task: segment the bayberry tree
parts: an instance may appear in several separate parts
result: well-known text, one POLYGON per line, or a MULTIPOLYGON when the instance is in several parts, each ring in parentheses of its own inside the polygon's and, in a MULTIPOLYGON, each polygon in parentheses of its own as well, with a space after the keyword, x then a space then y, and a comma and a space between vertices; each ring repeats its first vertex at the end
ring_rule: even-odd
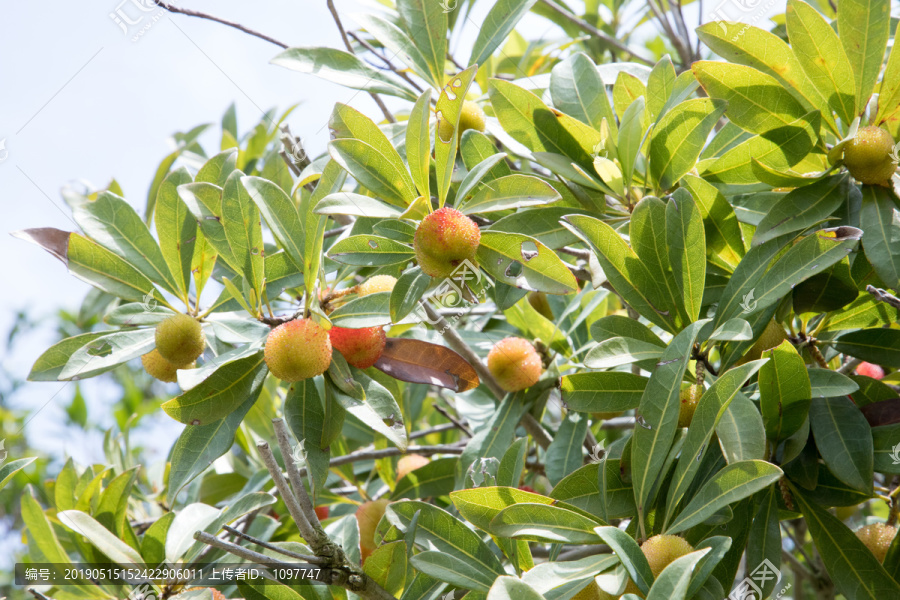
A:
MULTIPOLYGON (((246 579, 198 589, 190 576, 146 582, 159 597, 446 599, 706 599, 768 597, 879 599, 900 597, 900 543, 895 536, 900 494, 900 328, 900 186, 896 140, 900 131, 900 66, 889 0, 789 1, 771 29, 730 21, 711 21, 690 32, 680 3, 587 2, 574 10, 553 0, 497 0, 473 23, 473 1, 399 0, 379 13, 354 16, 360 29, 346 29, 334 11, 346 48, 285 47, 272 64, 369 93, 382 113, 368 116, 347 103, 333 107, 328 147, 304 148, 274 111, 243 135, 231 110, 222 120, 221 148, 211 153, 197 142, 198 130, 178 135, 179 149, 160 164, 141 215, 116 187, 68 198, 79 231, 33 228, 14 234, 45 248, 97 291, 91 300, 102 319, 54 345, 35 361, 31 381, 70 381, 142 366, 167 396, 160 409, 184 428, 161 469, 146 469, 127 448, 128 422, 108 437, 109 466, 66 464, 56 479, 21 494, 27 561, 159 567, 235 562, 312 564, 318 583, 246 579), (515 27, 528 12, 559 25, 565 37, 527 42, 515 27), (474 31, 474 42, 451 53, 449 39, 474 31), (631 37, 654 26, 661 33, 639 45, 631 37)), ((34 592, 42 598, 123 598, 133 585, 89 578, 34 592)), ((24 462, 0 470, 2 485, 24 462)))

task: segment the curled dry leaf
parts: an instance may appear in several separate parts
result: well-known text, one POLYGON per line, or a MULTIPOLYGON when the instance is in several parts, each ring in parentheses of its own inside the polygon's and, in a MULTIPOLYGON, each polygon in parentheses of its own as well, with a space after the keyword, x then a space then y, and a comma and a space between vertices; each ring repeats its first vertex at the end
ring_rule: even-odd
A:
POLYGON ((462 392, 475 388, 479 383, 479 378, 473 367, 460 355, 454 351, 443 346, 419 340, 400 338, 387 338, 383 353, 374 366, 392 377, 406 382, 432 384, 458 392, 462 392))
POLYGON ((872 403, 864 406, 860 409, 870 426, 874 427, 893 424, 900 423, 900 398, 895 398, 872 403))
POLYGON ((54 228, 34 228, 11 232, 13 236, 38 245, 46 250, 65 264, 67 264, 68 243, 70 232, 65 231, 54 228))

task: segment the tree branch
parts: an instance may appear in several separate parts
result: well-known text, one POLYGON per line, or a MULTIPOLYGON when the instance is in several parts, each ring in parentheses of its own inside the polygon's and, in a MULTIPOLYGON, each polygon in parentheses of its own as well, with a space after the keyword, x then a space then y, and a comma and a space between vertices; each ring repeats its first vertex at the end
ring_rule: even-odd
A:
POLYGON ((277 418, 272 420, 278 445, 281 451, 291 486, 303 512, 318 535, 324 535, 321 525, 315 512, 315 508, 308 494, 300 472, 292 457, 292 449, 286 424, 283 419, 277 418))
POLYGON ((297 553, 287 549, 279 547, 249 535, 228 525, 224 525, 223 529, 228 532, 255 545, 277 552, 285 556, 313 564, 323 564, 327 563, 327 559, 312 555, 308 555, 297 553))
POLYGON ((171 13, 180 14, 212 21, 231 27, 258 38, 269 42, 282 48, 287 48, 288 45, 267 35, 249 28, 239 23, 231 21, 205 13, 175 6, 169 3, 158 0, 154 0, 155 4, 171 13))
POLYGON ((880 301, 884 302, 897 309, 900 310, 900 299, 887 291, 868 284, 866 287, 866 291, 880 301))

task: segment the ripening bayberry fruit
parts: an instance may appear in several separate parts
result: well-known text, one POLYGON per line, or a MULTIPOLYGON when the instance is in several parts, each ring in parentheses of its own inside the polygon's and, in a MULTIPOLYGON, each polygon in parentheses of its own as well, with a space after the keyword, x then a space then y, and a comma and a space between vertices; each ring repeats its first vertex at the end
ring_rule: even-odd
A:
POLYGON ((424 466, 430 462, 428 458, 417 454, 410 454, 400 458, 397 465, 397 479, 398 481, 411 472, 424 466))
MULTIPOLYGON (((667 566, 679 558, 695 550, 683 537, 673 535, 656 535, 645 541, 640 547, 648 562, 655 580, 667 566)), ((643 598, 644 596, 633 581, 629 581, 623 593, 632 593, 643 598)))
MULTIPOLYGON (((458 139, 465 130, 472 129, 483 132, 485 129, 485 114, 481 107, 475 102, 466 100, 462 106, 457 133, 458 139)), ((438 129, 440 139, 446 141, 450 141, 453 129, 453 126, 448 119, 440 119, 438 129)))
POLYGON ((395 277, 388 275, 377 275, 366 280, 358 286, 358 296, 364 296, 379 292, 388 292, 392 291, 397 281, 395 277))
POLYGON ((537 493, 535 489, 533 487, 526 485, 522 485, 517 489, 531 493, 537 493))
POLYGON ((885 376, 885 372, 881 366, 866 362, 861 362, 856 369, 856 373, 862 376, 866 376, 877 380, 881 380, 885 376))
POLYGON ((449 277, 464 260, 474 261, 481 235, 476 223, 456 209, 444 207, 426 216, 418 227, 414 237, 414 245, 418 264, 424 273, 433 277, 449 277))
POLYGON ((890 546, 897 533, 897 529, 895 527, 880 523, 864 526, 856 531, 856 535, 871 552, 876 557, 879 562, 883 562, 890 546))
POLYGON ((891 155, 894 147, 894 140, 889 132, 877 126, 867 126, 859 129, 856 137, 844 147, 844 162, 853 177, 864 184, 889 184, 897 166, 891 155))
POLYGON ((690 425, 698 403, 703 393, 703 385, 691 385, 681 390, 680 395, 680 410, 679 414, 678 427, 687 427, 690 425))
POLYGON ((386 343, 386 336, 382 327, 375 327, 356 329, 333 327, 329 333, 332 348, 339 351, 350 365, 362 369, 369 368, 380 358, 386 343))
POLYGON ((531 343, 521 338, 510 337, 502 340, 493 346, 487 357, 488 369, 495 378, 502 389, 508 392, 513 392, 525 389, 533 385, 539 380, 542 370, 542 363, 540 357, 531 343))
POLYGON ((183 367, 178 367, 173 364, 161 356, 157 349, 155 349, 141 357, 142 364, 147 373, 158 380, 169 383, 177 382, 177 372, 180 368, 185 369, 189 369, 195 366, 193 362, 183 367))
POLYGON ((330 512, 328 506, 317 506, 313 509, 318 519, 321 521, 328 519, 330 512))
POLYGON ((378 500, 365 502, 357 509, 356 516, 359 528, 361 557, 363 562, 376 549, 375 538, 375 533, 379 522, 383 516, 389 503, 388 499, 380 499, 378 500))
POLYGON ((195 361, 203 352, 205 345, 205 338, 200 323, 191 316, 184 314, 179 314, 168 318, 158 324, 155 332, 156 348, 161 356, 177 367, 182 368, 195 361))
POLYGON ((332 358, 332 345, 327 331, 309 318, 287 321, 273 329, 268 335, 264 353, 265 361, 271 373, 283 381, 294 382, 320 375, 327 370, 332 358))

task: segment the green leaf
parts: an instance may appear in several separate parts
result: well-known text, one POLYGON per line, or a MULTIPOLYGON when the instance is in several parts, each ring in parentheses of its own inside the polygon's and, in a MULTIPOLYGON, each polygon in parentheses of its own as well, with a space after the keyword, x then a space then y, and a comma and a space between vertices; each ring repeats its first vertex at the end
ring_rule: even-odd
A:
POLYGON ((417 100, 410 114, 407 124, 406 139, 406 155, 412 178, 420 195, 430 198, 430 185, 429 170, 431 158, 430 111, 431 89, 427 89, 417 100))
POLYGON ((889 36, 891 7, 890 0, 845 0, 840 6, 837 16, 838 33, 847 57, 853 69, 856 81, 856 113, 862 113, 874 88, 883 63, 889 36))
POLYGON ((241 182, 251 198, 255 203, 279 245, 299 270, 303 271, 304 231, 295 205, 283 190, 273 183, 262 178, 245 176, 241 178, 241 182))
POLYGON ((810 394, 812 398, 824 398, 849 395, 858 390, 859 386, 856 382, 841 373, 827 369, 817 369, 809 369, 808 374, 811 386, 810 394))
MULTIPOLYGON (((751 326, 746 320, 739 318, 734 318, 727 321, 715 330, 708 338, 711 341, 748 341, 753 339, 754 335, 751 326)), ((701 331, 701 338, 704 336, 701 331)))
POLYGON ((448 195, 455 166, 459 140, 459 123, 462 112, 464 100, 477 71, 477 67, 473 65, 461 72, 442 88, 435 107, 436 122, 434 143, 435 171, 439 206, 443 207, 448 195), (450 134, 448 139, 442 139, 442 135, 450 134), (453 125, 448 132, 446 125, 453 125))
POLYGON ((766 441, 763 421, 758 409, 744 394, 738 393, 722 415, 716 429, 716 433, 722 453, 729 464, 750 460, 764 458, 766 441))
POLYGON ((706 245, 703 218, 690 192, 680 189, 673 194, 666 207, 666 217, 667 243, 669 247, 669 259, 676 283, 681 293, 683 304, 690 321, 695 321, 699 318, 706 277, 706 245))
POLYGON ((192 177, 185 167, 180 167, 168 175, 162 182, 157 195, 155 219, 159 246, 163 257, 174 277, 177 289, 184 298, 190 288, 191 272, 191 265, 197 234, 197 222, 178 195, 177 186, 192 182, 192 177))
POLYGON ((777 303, 798 284, 815 275, 822 272, 843 258, 855 248, 863 233, 859 228, 845 227, 819 230, 801 240, 794 245, 769 268, 760 280, 756 289, 761 289, 762 293, 756 298, 756 307, 754 313, 777 303))
POLYGON ((715 187, 698 177, 687 174, 682 180, 686 189, 690 191, 703 218, 708 259, 710 263, 731 273, 739 263, 744 253, 743 239, 739 223, 731 206, 721 193, 715 187))
POLYGON ((383 386, 360 370, 353 369, 353 379, 361 385, 365 391, 365 398, 359 399, 343 394, 335 394, 336 399, 343 409, 361 421, 376 433, 382 435, 399 448, 404 451, 408 444, 407 432, 402 420, 402 412, 393 395, 383 386))
POLYGON ((364 567, 365 573, 390 594, 396 596, 405 586, 407 570, 407 546, 404 540, 385 544, 379 547, 366 559, 364 567))
POLYGON ((330 48, 320 47, 311 47, 307 48, 288 48, 274 57, 270 63, 303 73, 314 74, 321 78, 343 86, 372 93, 391 95, 411 101, 416 99, 415 93, 403 83, 370 66, 355 56, 346 52, 330 48))
POLYGON ((873 328, 869 329, 862 329, 844 334, 839 337, 835 346, 835 351, 877 364, 892 367, 900 367, 900 330, 892 329, 873 328))
MULTIPOLYGON (((789 0, 787 4, 786 17, 786 27, 794 53, 807 75, 823 96, 827 97, 829 106, 847 127, 859 113, 857 103, 865 104, 868 98, 858 102, 856 95, 856 80, 851 63, 837 34, 831 26, 812 6, 798 0, 789 0)), ((881 58, 878 61, 880 69, 881 58)))
POLYGON ((235 434, 244 418, 256 401, 257 396, 252 395, 235 411, 224 419, 205 425, 195 426, 187 425, 172 447, 170 458, 170 467, 167 484, 167 502, 172 504, 180 490, 233 446, 235 434))
POLYGON ((72 354, 81 348, 108 334, 107 330, 93 333, 84 333, 58 342, 46 350, 35 362, 28 376, 28 381, 57 381, 72 354))
MULTIPOLYGON (((477 186, 494 167, 502 162, 508 156, 505 152, 501 152, 490 155, 473 166, 459 185, 456 193, 455 202, 458 206, 464 205, 468 196, 475 190, 477 186)), ((491 177, 491 181, 501 178, 491 177)), ((492 187, 485 183, 485 187, 492 187)))
MULTIPOLYGON (((177 190, 180 197, 197 220, 204 238, 220 257, 235 271, 240 273, 242 264, 235 256, 228 242, 224 228, 222 214, 222 189, 214 184, 203 182, 196 182, 179 186, 177 190)), ((195 252, 200 248, 195 247, 195 252)))
POLYGON ((624 531, 612 526, 594 528, 596 532, 618 557, 630 578, 644 594, 648 592, 654 579, 651 569, 646 557, 641 551, 636 541, 624 531))
MULTIPOLYGON (((404 208, 415 199, 414 185, 408 172, 401 162, 395 150, 390 154, 384 154, 379 147, 370 142, 370 137, 366 141, 346 138, 333 140, 329 144, 329 154, 363 186, 391 204, 404 208)), ((384 142, 389 144, 385 136, 384 142)))
POLYGON ((650 119, 658 124, 662 122, 663 109, 672 95, 677 77, 674 66, 669 56, 665 55, 653 67, 648 75, 646 92, 647 100, 647 108, 650 119))
POLYGON ((200 183, 208 183, 220 188, 224 186, 224 184, 228 177, 236 168, 236 163, 239 153, 236 149, 229 149, 216 155, 211 158, 199 169, 195 178, 195 182, 200 183))
MULTIPOLYGON (((34 457, 14 460, 0 466, 0 490, 9 483, 16 473, 36 460, 34 457)), ((57 481, 57 485, 59 485, 59 481, 57 481)))
POLYGON ((715 327, 720 326, 727 321, 740 315, 746 315, 746 309, 754 307, 753 301, 757 289, 762 289, 759 284, 771 262, 784 246, 785 240, 781 239, 775 239, 750 249, 738 265, 721 295, 718 305, 714 322, 715 327))
POLYGON ((549 152, 563 155, 587 169, 591 169, 593 148, 601 141, 599 132, 575 119, 550 108, 535 94, 509 82, 497 79, 490 79, 488 86, 491 103, 503 129, 533 152, 549 152))
POLYGON ((665 514, 666 524, 670 521, 680 503, 687 493, 701 467, 702 460, 714 433, 720 421, 730 405, 748 379, 764 365, 763 361, 753 361, 724 372, 702 395, 694 412, 681 453, 669 486, 665 514))
POLYGON ((536 177, 519 174, 512 174, 483 184, 471 199, 463 203, 459 208, 461 212, 468 215, 520 208, 548 204, 561 199, 560 195, 553 187, 536 177))
MULTIPOLYGON (((425 57, 420 49, 400 27, 392 22, 375 14, 365 13, 355 13, 351 16, 355 21, 378 40, 392 56, 398 58, 418 75, 427 81, 431 81, 430 69, 425 57)), ((431 93, 429 88, 425 93, 431 93)))
POLYGON ((205 380, 181 395, 163 403, 162 408, 171 418, 188 425, 206 425, 224 418, 241 407, 248 397, 257 397, 268 372, 263 359, 263 353, 259 351, 251 355, 223 365, 205 380))
POLYGON ((390 322, 398 323, 410 313, 415 308, 425 292, 431 284, 432 278, 422 272, 420 268, 416 267, 404 273, 397 281, 390 295, 390 322))
MULTIPOLYGON (((751 525, 747 548, 747 565, 763 565, 765 560, 772 564, 776 570, 780 569, 782 557, 782 538, 778 508, 778 490, 773 486, 764 493, 762 501, 751 525)), ((773 578, 766 581, 760 581, 763 592, 763 597, 772 593, 779 578, 773 578)))
POLYGON ((571 208, 547 206, 539 210, 521 211, 502 217, 489 226, 488 230, 527 235, 536 239, 550 248, 555 249, 577 242, 579 238, 566 227, 559 223, 562 217, 579 212, 571 208))
POLYGON ((509 576, 504 576, 496 579, 491 588, 487 596, 486 600, 544 600, 544 596, 535 591, 532 587, 523 581, 509 576))
POLYGON ((242 172, 235 170, 228 178, 223 188, 222 203, 222 213, 225 236, 237 260, 243 265, 239 272, 257 294, 257 298, 261 297, 266 276, 264 270, 264 250, 260 217, 260 212, 248 192, 242 184, 242 172))
POLYGON ((810 185, 794 189, 779 199, 758 224, 752 243, 756 245, 785 234, 803 230, 825 220, 843 204, 850 192, 850 180, 845 173, 821 179, 810 185))
POLYGON ((138 357, 151 351, 155 346, 155 328, 130 329, 110 332, 80 347, 72 353, 59 375, 59 380, 70 380, 74 378, 84 379, 100 374, 120 364, 138 357))
POLYGON ((699 524, 721 509, 763 489, 780 479, 783 473, 776 465, 760 460, 749 460, 731 463, 720 471, 703 486, 665 531, 666 534, 674 534, 699 524))
POLYGON ((191 503, 176 512, 176 516, 169 528, 167 536, 165 550, 167 563, 174 563, 188 552, 194 544, 194 533, 205 529, 220 516, 220 510, 208 505, 200 503, 191 503))
POLYGON ((617 153, 623 177, 623 185, 627 188, 631 186, 635 165, 643 143, 645 130, 642 123, 642 117, 645 111, 645 97, 640 96, 630 104, 623 114, 620 124, 617 141, 618 145, 617 153))
POLYGON ((69 510, 58 513, 58 517, 61 523, 78 534, 86 537, 93 545, 114 562, 127 566, 142 566, 143 561, 139 553, 117 537, 89 515, 81 511, 75 510, 69 510))
POLYGON ((427 0, 398 0, 396 7, 404 22, 405 28, 416 48, 420 50, 423 55, 431 73, 431 83, 438 88, 444 84, 444 68, 447 52, 448 13, 440 3, 431 2, 427 0))
POLYGON ((466 446, 458 463, 457 482, 463 484, 468 468, 478 459, 491 458, 501 458, 506 450, 512 443, 515 437, 515 431, 521 418, 525 408, 522 402, 522 392, 506 395, 494 412, 481 428, 476 430, 466 446))
POLYGON ((654 324, 670 332, 675 332, 670 316, 662 314, 658 308, 659 300, 653 299, 656 283, 647 268, 617 232, 606 223, 595 218, 579 215, 569 215, 564 218, 564 222, 571 224, 573 232, 580 235, 593 248, 604 273, 613 287, 634 310, 654 324))
POLYGON ((675 437, 680 407, 680 385, 690 358, 692 348, 701 328, 707 321, 694 322, 676 335, 667 347, 650 378, 636 413, 642 422, 634 430, 632 449, 632 475, 635 500, 642 521, 653 502, 653 491, 656 486, 656 479, 668 455, 675 437))
POLYGON ((808 78, 788 44, 778 36, 765 30, 739 22, 718 21, 705 24, 696 29, 698 37, 717 54, 729 61, 751 67, 775 78, 802 104, 805 110, 824 110, 826 121, 834 128, 833 118, 827 107, 827 100, 808 78))
POLYGON ((360 266, 382 266, 407 262, 415 258, 415 251, 407 245, 388 238, 372 235, 357 235, 343 239, 330 248, 328 256, 339 263, 360 266))
POLYGON ((711 550, 707 548, 690 553, 675 560, 666 567, 655 580, 647 596, 647 600, 684 600, 696 566, 711 550))
POLYGON ((550 80, 550 91, 554 106, 560 110, 599 131, 604 117, 614 138, 617 134, 617 123, 604 84, 593 61, 583 53, 578 51, 552 68, 550 80))
POLYGON ((827 467, 838 479, 854 489, 870 495, 873 493, 873 461, 874 452, 871 428, 860 410, 848 397, 835 397, 825 399, 817 398, 812 400, 812 405, 809 412, 810 424, 819 451, 827 467))
POLYGON ((165 561, 165 543, 169 528, 176 515, 174 512, 167 512, 154 522, 146 531, 142 537, 141 542, 141 555, 148 567, 155 568, 165 561))
POLYGON ((336 161, 330 160, 325 166, 314 192, 309 196, 301 193, 298 209, 300 220, 304 225, 304 250, 302 255, 306 297, 313 297, 323 259, 323 249, 325 229, 329 218, 313 214, 317 203, 324 197, 341 189, 346 178, 346 173, 336 161))
POLYGON ((519 234, 488 231, 482 232, 477 254, 479 265, 498 281, 524 289, 555 294, 567 294, 577 290, 577 283, 573 274, 554 252, 533 238, 519 234))
POLYGON ((117 255, 78 233, 69 233, 68 237, 66 262, 69 272, 78 278, 103 291, 130 301, 148 301, 145 299, 155 297, 162 299, 158 292, 154 291, 153 283, 140 271, 117 255))
POLYGON ((503 510, 518 503, 525 503, 532 504, 539 503, 548 505, 553 503, 553 499, 549 497, 519 489, 515 487, 495 486, 458 490, 450 493, 451 501, 462 516, 476 527, 486 532, 490 530, 491 521, 503 510))
POLYGON ((693 169, 711 132, 726 108, 726 102, 705 98, 698 98, 683 102, 672 109, 655 125, 649 146, 650 176, 660 190, 664 191, 672 189, 682 177, 693 169))
POLYGON ((443 496, 453 491, 458 458, 452 457, 432 460, 425 465, 409 473, 398 481, 391 495, 392 499, 410 498, 414 499, 443 496))
POLYGON ((554 486, 566 476, 580 467, 583 463, 583 455, 582 448, 588 427, 588 419, 572 411, 562 422, 556 435, 547 450, 545 457, 545 468, 548 479, 554 486))
POLYGON ((807 111, 775 78, 751 67, 722 62, 698 61, 692 64, 693 72, 704 89, 711 98, 725 100, 728 104, 726 114, 733 123, 752 133, 762 133, 782 126, 791 124, 805 115, 807 111))
POLYGON ((785 339, 779 346, 762 352, 762 357, 770 359, 761 369, 759 374, 760 408, 768 438, 776 442, 786 439, 800 429, 809 414, 809 402, 812 397, 810 379, 803 359, 791 343, 785 339))
POLYGON ((840 520, 809 500, 802 491, 792 486, 794 500, 803 514, 817 550, 838 591, 848 598, 878 600, 900 595, 900 585, 891 578, 871 552, 865 546, 840 520))
POLYGON ((479 23, 479 30, 467 63, 471 65, 480 65, 485 64, 492 54, 509 35, 521 19, 535 4, 537 0, 500 0, 493 5, 483 21, 479 23))
POLYGON ((661 200, 653 196, 645 196, 633 209, 629 230, 629 240, 634 250, 650 276, 645 289, 658 299, 653 304, 657 311, 667 313, 680 324, 688 320, 682 298, 670 266, 670 248, 671 244, 667 238, 666 204, 661 200))
POLYGON ((390 299, 393 293, 385 292, 378 292, 354 299, 342 305, 333 311, 329 316, 334 325, 347 328, 360 328, 386 325, 392 322, 390 312, 390 299))
POLYGON ((561 390, 563 399, 570 410, 582 412, 617 412, 637 408, 648 381, 646 378, 630 373, 609 371, 607 372, 582 372, 564 376, 561 380, 561 390))
POLYGON ((879 186, 865 185, 862 189, 862 204, 859 215, 860 227, 863 231, 862 243, 867 257, 878 276, 888 288, 900 289, 900 215, 891 192, 879 186))
POLYGON ((602 341, 590 349, 584 359, 585 366, 594 369, 606 369, 628 364, 658 359, 661 355, 664 348, 659 345, 631 338, 621 337, 612 337, 602 341))
POLYGON ((501 510, 492 520, 488 530, 495 535, 530 541, 582 544, 600 544, 601 540, 593 530, 597 522, 578 513, 556 506, 546 504, 521 502, 501 510))
POLYGON ((304 444, 308 471, 311 475, 313 498, 323 491, 330 466, 330 452, 325 437, 325 411, 313 377, 292 383, 284 403, 284 418, 295 438, 304 444))

